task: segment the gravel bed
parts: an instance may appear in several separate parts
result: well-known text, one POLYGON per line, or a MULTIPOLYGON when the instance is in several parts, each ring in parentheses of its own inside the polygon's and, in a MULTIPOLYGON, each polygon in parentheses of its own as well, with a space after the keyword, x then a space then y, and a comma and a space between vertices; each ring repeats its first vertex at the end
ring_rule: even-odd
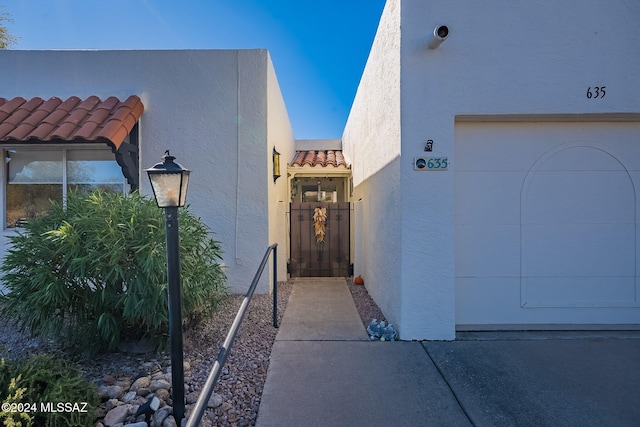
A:
MULTIPOLYGON (((223 404, 206 412, 201 425, 206 426, 250 426, 255 425, 262 392, 266 378, 271 350, 278 330, 272 326, 272 295, 254 295, 214 392, 222 398, 223 404)), ((245 296, 233 294, 221 303, 213 317, 187 329, 184 333, 184 359, 191 367, 185 371, 185 395, 202 389, 222 344, 245 296)), ((79 367, 87 378, 97 384, 104 383, 107 378, 133 378, 162 370, 166 372, 170 365, 169 353, 149 354, 121 353, 100 354, 89 361, 78 361, 79 367)), ((0 357, 22 357, 38 353, 58 353, 56 346, 50 341, 28 337, 0 318, 0 357)), ((356 285, 349 279, 349 287, 364 326, 368 325, 372 319, 385 320, 384 315, 370 297, 364 286, 356 285)), ((280 321, 284 312, 294 281, 279 282, 278 293, 278 312, 280 321)))

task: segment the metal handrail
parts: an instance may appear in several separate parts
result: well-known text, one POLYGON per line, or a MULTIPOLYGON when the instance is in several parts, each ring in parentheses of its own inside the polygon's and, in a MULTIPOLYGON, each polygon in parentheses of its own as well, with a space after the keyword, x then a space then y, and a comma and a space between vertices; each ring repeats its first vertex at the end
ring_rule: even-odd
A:
POLYGON ((273 251, 273 326, 278 329, 277 315, 277 242, 268 248, 249 288, 218 355, 205 384, 203 389, 189 418, 186 427, 193 427, 198 426, 207 407, 208 401, 217 382, 228 355, 246 311, 251 298, 267 263, 271 251, 273 251))

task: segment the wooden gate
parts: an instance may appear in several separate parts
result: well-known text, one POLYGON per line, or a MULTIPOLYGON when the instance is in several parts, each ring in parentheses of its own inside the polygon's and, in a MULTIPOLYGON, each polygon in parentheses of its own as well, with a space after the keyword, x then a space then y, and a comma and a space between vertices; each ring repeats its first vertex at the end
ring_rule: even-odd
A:
POLYGON ((290 204, 290 249, 291 257, 289 267, 290 277, 348 277, 350 273, 350 202, 325 203, 321 202, 296 202, 290 204), (314 225, 314 212, 316 208, 326 208, 326 221, 321 226, 324 232, 324 241, 318 242, 314 225))

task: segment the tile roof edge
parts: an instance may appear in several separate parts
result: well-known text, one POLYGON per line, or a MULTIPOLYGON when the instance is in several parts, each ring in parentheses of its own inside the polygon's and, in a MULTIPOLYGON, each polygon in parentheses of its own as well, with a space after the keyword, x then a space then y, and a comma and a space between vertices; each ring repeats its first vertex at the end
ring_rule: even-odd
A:
POLYGON ((63 100, 55 96, 45 100, 39 97, 34 97, 27 99, 18 96, 10 99, 0 98, 0 123, 9 123, 5 121, 29 103, 35 102, 36 106, 10 130, 0 136, 0 142, 7 143, 56 143, 64 141, 81 143, 86 142, 104 142, 118 150, 127 136, 139 121, 144 112, 144 105, 139 95, 130 95, 123 101, 114 96, 109 96, 103 101, 95 94, 82 99, 77 96, 70 96, 63 100), (98 109, 108 109, 108 114, 90 131, 82 131, 88 123, 83 120, 67 120, 79 109, 84 109, 89 105, 93 105, 88 114, 98 109), (27 131, 14 132, 23 124, 34 125, 27 131), (34 123, 29 118, 38 113, 41 117, 34 123))

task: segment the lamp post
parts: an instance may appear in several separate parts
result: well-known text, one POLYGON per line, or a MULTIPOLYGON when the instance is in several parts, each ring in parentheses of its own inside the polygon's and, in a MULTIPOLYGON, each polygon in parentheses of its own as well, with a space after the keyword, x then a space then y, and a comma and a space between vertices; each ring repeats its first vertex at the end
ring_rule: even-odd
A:
POLYGON ((184 392, 183 346, 182 329, 181 302, 180 265, 178 223, 178 207, 184 206, 185 202, 190 171, 184 168, 180 164, 174 163, 175 157, 171 156, 168 149, 162 159, 164 161, 155 165, 147 171, 158 207, 165 209, 166 229, 167 263, 167 273, 169 300, 169 321, 172 376, 173 415, 179 427, 185 411, 184 392))

